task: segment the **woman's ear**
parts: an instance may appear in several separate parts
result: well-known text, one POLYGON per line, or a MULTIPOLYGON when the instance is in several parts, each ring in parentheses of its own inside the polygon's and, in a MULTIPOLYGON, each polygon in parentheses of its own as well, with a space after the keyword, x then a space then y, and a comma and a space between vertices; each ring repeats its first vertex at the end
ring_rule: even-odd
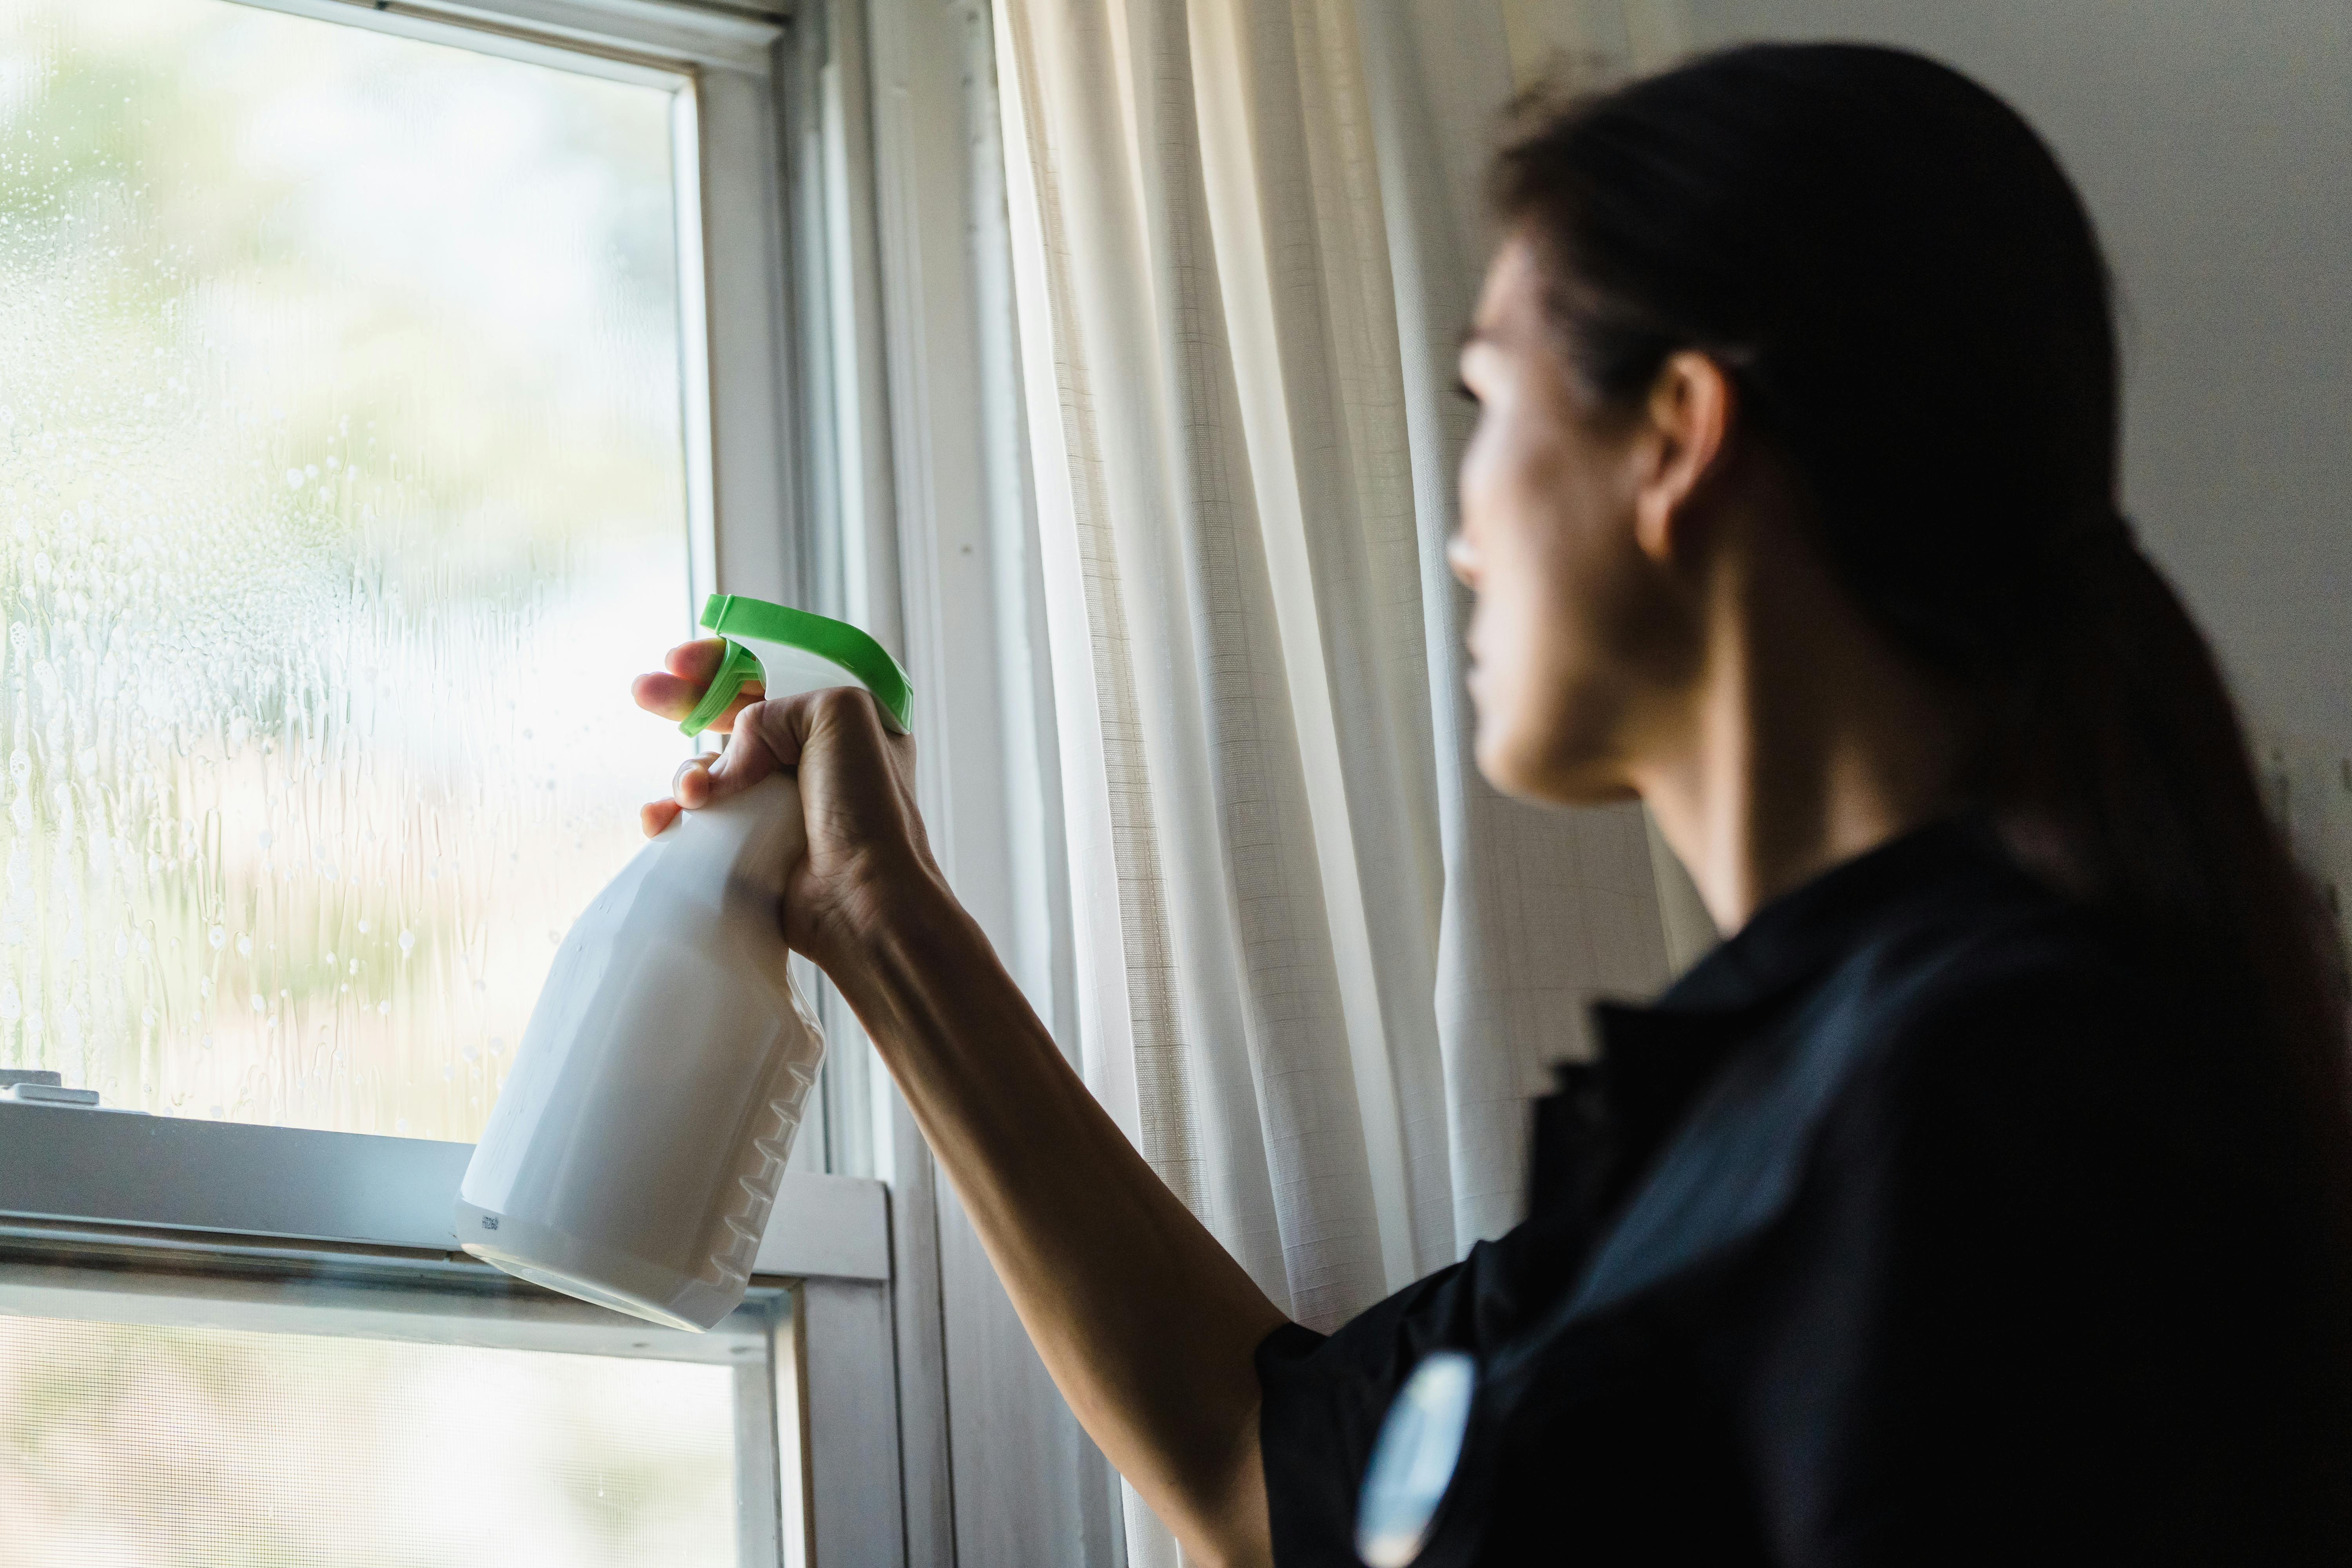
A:
POLYGON ((1638 474, 1635 504, 1636 541, 1644 554, 1663 566, 1684 555, 1691 546, 1692 501, 1725 455, 1736 395, 1730 379, 1715 361, 1697 352, 1681 351, 1666 359, 1650 395, 1645 413, 1643 471, 1638 474))

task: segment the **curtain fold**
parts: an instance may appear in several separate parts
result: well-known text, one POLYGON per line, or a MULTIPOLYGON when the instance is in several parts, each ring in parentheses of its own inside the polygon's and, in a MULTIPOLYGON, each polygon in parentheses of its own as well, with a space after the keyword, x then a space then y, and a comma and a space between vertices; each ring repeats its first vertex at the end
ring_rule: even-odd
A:
MULTIPOLYGON (((1654 990, 1670 952, 1650 842, 1637 809, 1546 813, 1501 799, 1475 772, 1461 639, 1467 604, 1443 563, 1468 411, 1453 396, 1453 356, 1485 263, 1477 187, 1496 115, 1521 76, 1561 58, 1593 74, 1647 65, 1678 37, 1674 10, 1638 0, 1001 0, 996 17, 1020 328, 1069 845, 1081 1058, 1089 1083, 1157 1170, 1293 1317, 1328 1328, 1513 1223, 1520 1205, 1528 1103, 1551 1060, 1583 1053, 1589 999, 1654 990)), ((1137 1521, 1134 1560, 1170 1560, 1137 1521)))

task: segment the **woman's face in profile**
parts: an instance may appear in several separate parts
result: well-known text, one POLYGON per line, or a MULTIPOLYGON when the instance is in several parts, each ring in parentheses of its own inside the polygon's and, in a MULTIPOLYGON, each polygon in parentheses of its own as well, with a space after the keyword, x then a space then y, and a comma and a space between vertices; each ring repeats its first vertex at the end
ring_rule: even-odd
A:
POLYGON ((1678 618, 1663 569, 1635 543, 1634 504, 1642 442, 1642 412, 1604 408, 1582 389, 1560 350, 1559 330, 1546 313, 1545 281, 1532 247, 1514 237, 1492 262, 1460 361, 1460 377, 1480 413, 1459 472, 1461 521, 1448 560, 1477 600, 1466 640, 1473 666, 1467 683, 1477 711, 1476 761, 1496 788, 1521 798, 1570 804, 1620 799, 1631 792, 1629 767, 1638 760, 1655 685, 1641 678, 1678 618))

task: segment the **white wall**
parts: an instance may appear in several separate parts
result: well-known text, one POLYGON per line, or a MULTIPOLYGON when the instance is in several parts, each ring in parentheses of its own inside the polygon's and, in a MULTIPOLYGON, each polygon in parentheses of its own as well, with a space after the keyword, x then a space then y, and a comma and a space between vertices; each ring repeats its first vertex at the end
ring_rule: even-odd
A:
POLYGON ((2120 285, 2126 370, 2126 506, 2216 640, 2247 705, 2259 718, 2336 755, 2352 754, 2352 2, 2314 0, 1691 0, 1692 43, 1703 47, 1756 37, 1848 37, 1906 44, 1956 65, 2010 99, 2053 145, 2091 205, 2120 285))

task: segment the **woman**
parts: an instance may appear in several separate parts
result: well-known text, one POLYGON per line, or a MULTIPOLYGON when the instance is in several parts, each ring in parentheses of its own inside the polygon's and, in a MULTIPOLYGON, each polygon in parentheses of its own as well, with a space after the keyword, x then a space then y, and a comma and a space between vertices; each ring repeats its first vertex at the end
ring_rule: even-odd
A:
MULTIPOLYGON (((1723 53, 1542 117, 1497 159, 1498 248, 1460 363, 1481 418, 1463 463, 1455 571, 1473 590, 1479 766, 1512 795, 1568 805, 1642 796, 1729 939, 1653 1007, 1602 1009, 1603 1057, 1539 1105, 1528 1221, 1325 1339, 1287 1322, 1145 1166, 1067 1067, 931 865, 909 787, 909 753, 852 693, 745 708, 719 764, 686 773, 646 825, 797 765, 812 849, 785 907, 785 939, 827 970, 887 1062, 1076 1415, 1198 1563, 1328 1564, 1386 1563, 2352 1562, 2352 1330, 2343 1004, 2319 920, 2260 808, 2237 723, 2206 647, 2116 511, 2117 374, 2105 276, 2085 211, 2050 154, 2011 109, 1946 68, 1885 48, 1762 46, 1723 53), (1384 1420, 1420 1368, 1390 1445, 1404 1451, 1365 1485, 1384 1420)), ((711 647, 688 646, 638 699, 675 713, 709 675, 711 647)))

